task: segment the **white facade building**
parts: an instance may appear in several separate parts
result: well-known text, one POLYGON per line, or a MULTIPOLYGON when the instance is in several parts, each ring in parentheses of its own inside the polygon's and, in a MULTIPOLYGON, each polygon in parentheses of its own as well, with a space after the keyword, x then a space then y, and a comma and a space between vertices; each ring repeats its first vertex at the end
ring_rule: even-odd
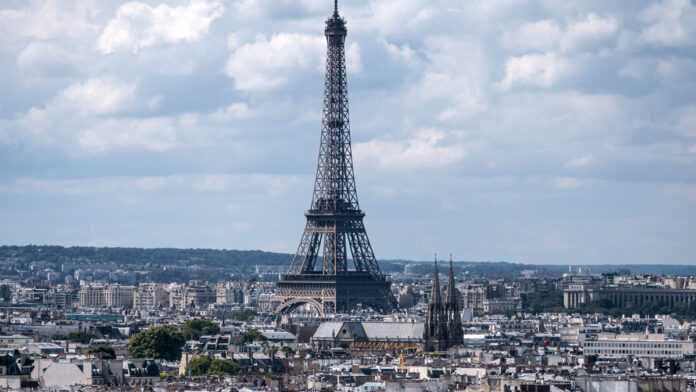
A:
POLYGON ((80 288, 79 297, 79 301, 80 307, 87 307, 91 308, 100 307, 107 307, 130 308, 133 306, 133 301, 135 288, 132 286, 125 286, 115 284, 111 285, 85 285, 80 288))
POLYGON ((169 292, 161 284, 151 283, 145 283, 138 286, 134 293, 134 307, 137 309, 150 309, 164 307, 169 307, 169 292))
POLYGON ((585 355, 597 355, 601 357, 624 357, 629 356, 649 358, 672 358, 676 359, 681 358, 686 355, 692 355, 695 353, 694 346, 694 342, 688 341, 667 339, 664 334, 618 334, 604 333, 599 335, 596 340, 586 340, 583 345, 585 355))

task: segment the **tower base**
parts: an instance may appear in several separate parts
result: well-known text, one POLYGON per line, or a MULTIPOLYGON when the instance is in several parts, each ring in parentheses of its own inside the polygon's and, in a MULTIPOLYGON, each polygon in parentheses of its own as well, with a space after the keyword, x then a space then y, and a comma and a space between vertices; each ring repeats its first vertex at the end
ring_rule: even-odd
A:
POLYGON ((289 313, 303 306, 308 306, 321 315, 336 313, 345 313, 355 309, 360 305, 382 311, 388 311, 392 309, 391 282, 384 278, 376 278, 368 273, 362 272, 349 271, 334 275, 325 275, 320 272, 315 273, 293 274, 283 275, 277 286, 279 290, 276 298, 281 302, 277 309, 277 313, 289 313))

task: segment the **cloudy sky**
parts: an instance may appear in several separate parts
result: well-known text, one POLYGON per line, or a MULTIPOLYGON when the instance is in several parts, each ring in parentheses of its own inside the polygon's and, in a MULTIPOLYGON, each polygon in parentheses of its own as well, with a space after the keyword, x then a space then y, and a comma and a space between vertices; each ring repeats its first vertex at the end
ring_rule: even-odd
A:
MULTIPOLYGON (((353 138, 358 190, 377 258, 430 259, 433 252, 450 253, 465 260, 507 260, 534 263, 696 263, 696 4, 693 0, 621 1, 591 0, 341 0, 341 9, 349 28, 347 48, 353 138)), ((203 247, 294 251, 304 225, 303 212, 309 205, 319 137, 324 52, 323 23, 330 11, 331 0, 146 0, 127 2, 100 0, 2 0, 0 12, 0 243, 161 247, 203 247)))

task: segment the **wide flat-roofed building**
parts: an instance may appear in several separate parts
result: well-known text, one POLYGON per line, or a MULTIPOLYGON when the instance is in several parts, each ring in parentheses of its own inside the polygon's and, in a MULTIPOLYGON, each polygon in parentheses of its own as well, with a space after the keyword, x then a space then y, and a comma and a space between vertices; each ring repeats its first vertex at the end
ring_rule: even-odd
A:
POLYGON ((660 304, 669 309, 679 305, 690 305, 696 302, 696 290, 684 289, 658 288, 626 287, 605 287, 599 293, 599 298, 608 300, 618 307, 628 307, 641 306, 649 304, 660 304))
POLYGON ((597 355, 601 357, 624 357, 628 356, 652 358, 668 358, 677 359, 685 356, 694 354, 694 342, 682 340, 676 340, 668 339, 662 334, 644 334, 640 333, 632 334, 619 334, 603 333, 598 336, 596 340, 588 340, 584 342, 584 355, 597 355))
POLYGON ((581 307, 597 301, 604 301, 612 304, 616 307, 624 308, 639 307, 647 305, 658 305, 668 311, 681 307, 687 307, 696 302, 696 290, 686 289, 676 289, 660 287, 605 286, 582 284, 568 284, 564 290, 564 306, 569 309, 581 307))

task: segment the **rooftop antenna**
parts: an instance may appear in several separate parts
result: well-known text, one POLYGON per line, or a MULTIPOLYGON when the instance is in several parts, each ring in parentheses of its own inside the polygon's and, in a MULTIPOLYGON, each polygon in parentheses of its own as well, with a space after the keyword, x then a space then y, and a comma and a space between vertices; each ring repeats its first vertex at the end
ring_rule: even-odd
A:
POLYGON ((338 16, 338 0, 334 0, 334 15, 337 16, 338 16))

